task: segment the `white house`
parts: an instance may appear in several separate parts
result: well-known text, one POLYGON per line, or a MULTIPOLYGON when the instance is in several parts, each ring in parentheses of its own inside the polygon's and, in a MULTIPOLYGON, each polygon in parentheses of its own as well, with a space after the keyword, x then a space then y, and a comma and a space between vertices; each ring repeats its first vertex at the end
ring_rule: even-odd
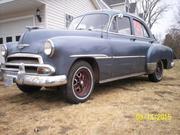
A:
POLYGON ((26 26, 38 26, 46 28, 58 28, 63 29, 67 26, 74 16, 77 16, 86 12, 102 8, 102 6, 107 6, 101 1, 103 0, 0 0, 0 44, 11 42, 18 41, 21 34, 25 29, 26 26))
POLYGON ((92 10, 110 8, 117 9, 123 11, 127 11, 132 13, 136 10, 135 9, 136 4, 133 4, 129 2, 131 0, 0 0, 0 44, 3 44, 9 42, 13 42, 18 41, 21 34, 21 33, 25 31, 25 27, 28 26, 38 26, 46 28, 54 28, 65 29, 69 24, 73 18, 74 17, 92 10))
POLYGON ((109 7, 113 9, 118 10, 125 12, 129 12, 135 14, 137 14, 137 0, 104 0, 104 1, 109 7))
MULTIPOLYGON (((15 42, 19 40, 21 34, 25 31, 25 27, 28 26, 38 26, 46 28, 52 28, 65 29, 69 24, 73 18, 74 17, 79 15, 93 10, 105 8, 110 8, 102 1, 104 0, 0 0, 0 45, 9 42, 15 42)), ((0 62, 4 61, 3 60, 0 53, 0 62)))

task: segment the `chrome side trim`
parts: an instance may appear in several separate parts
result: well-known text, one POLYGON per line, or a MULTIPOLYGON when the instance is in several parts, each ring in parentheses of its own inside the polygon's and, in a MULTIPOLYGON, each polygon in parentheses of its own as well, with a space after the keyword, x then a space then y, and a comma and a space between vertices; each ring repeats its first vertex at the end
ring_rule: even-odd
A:
POLYGON ((145 58, 147 56, 113 56, 112 58, 116 59, 123 58, 145 58))
POLYGON ((95 59, 112 59, 112 57, 108 56, 104 57, 95 57, 95 59))
POLYGON ((104 54, 81 54, 79 55, 72 55, 69 57, 74 58, 88 57, 92 57, 96 59, 108 59, 113 58, 104 54))
POLYGON ((147 73, 143 72, 141 73, 136 73, 132 74, 119 77, 110 78, 110 79, 101 80, 99 83, 104 83, 113 81, 127 78, 131 77, 138 76, 146 74, 147 73))
POLYGON ((87 57, 92 57, 96 59, 116 59, 131 58, 143 58, 147 57, 142 55, 136 56, 110 56, 103 54, 86 54, 88 55, 84 54, 79 54, 81 55, 71 55, 70 57, 74 58, 87 57))
POLYGON ((69 57, 107 57, 107 55, 103 54, 81 54, 77 55, 72 55, 69 57))
POLYGON ((7 58, 19 57, 32 58, 37 58, 38 59, 40 64, 43 64, 43 60, 41 56, 36 54, 20 53, 16 53, 16 54, 9 55, 7 58))
POLYGON ((157 63, 153 62, 154 63, 147 63, 147 71, 149 74, 153 73, 156 69, 157 63))

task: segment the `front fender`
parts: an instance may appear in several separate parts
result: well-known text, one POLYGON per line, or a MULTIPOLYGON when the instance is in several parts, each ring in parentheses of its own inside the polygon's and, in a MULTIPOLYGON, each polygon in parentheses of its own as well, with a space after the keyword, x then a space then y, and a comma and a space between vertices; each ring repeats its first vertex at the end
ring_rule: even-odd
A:
MULTIPOLYGON (((62 37, 57 37, 50 39, 53 41, 55 48, 55 53, 53 57, 52 57, 54 64, 56 68, 56 73, 59 74, 63 74, 68 75, 70 69, 72 65, 77 59, 78 58, 86 58, 83 56, 88 55, 98 55, 100 54, 110 56, 111 54, 111 48, 108 44, 107 39, 94 37, 89 37, 71 36, 66 36, 64 37, 60 36, 62 37), (76 56, 78 55, 83 57, 73 57, 71 56, 76 56)), ((108 69, 110 65, 108 62, 103 64, 101 64, 103 60, 97 60, 98 65, 102 72, 106 70, 108 69)), ((89 56, 87 57, 91 57, 93 56, 89 56)))

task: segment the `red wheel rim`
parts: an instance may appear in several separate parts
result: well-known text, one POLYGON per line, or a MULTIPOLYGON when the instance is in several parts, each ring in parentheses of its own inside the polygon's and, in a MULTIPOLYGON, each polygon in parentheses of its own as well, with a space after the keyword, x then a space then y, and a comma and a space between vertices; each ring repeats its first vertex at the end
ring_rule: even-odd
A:
POLYGON ((79 68, 75 73, 72 81, 72 85, 75 95, 80 98, 84 98, 84 97, 88 96, 92 88, 92 76, 91 72, 88 68, 84 67, 85 68, 79 68))

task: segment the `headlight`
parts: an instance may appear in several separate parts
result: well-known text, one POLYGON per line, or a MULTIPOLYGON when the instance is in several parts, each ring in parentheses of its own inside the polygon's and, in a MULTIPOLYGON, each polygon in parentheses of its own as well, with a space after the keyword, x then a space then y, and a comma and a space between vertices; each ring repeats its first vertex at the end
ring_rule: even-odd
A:
POLYGON ((44 45, 44 53, 47 55, 51 57, 54 53, 54 48, 55 50, 53 42, 51 40, 47 40, 44 45))
POLYGON ((3 57, 5 57, 7 53, 7 48, 5 44, 1 45, 1 53, 3 57))

